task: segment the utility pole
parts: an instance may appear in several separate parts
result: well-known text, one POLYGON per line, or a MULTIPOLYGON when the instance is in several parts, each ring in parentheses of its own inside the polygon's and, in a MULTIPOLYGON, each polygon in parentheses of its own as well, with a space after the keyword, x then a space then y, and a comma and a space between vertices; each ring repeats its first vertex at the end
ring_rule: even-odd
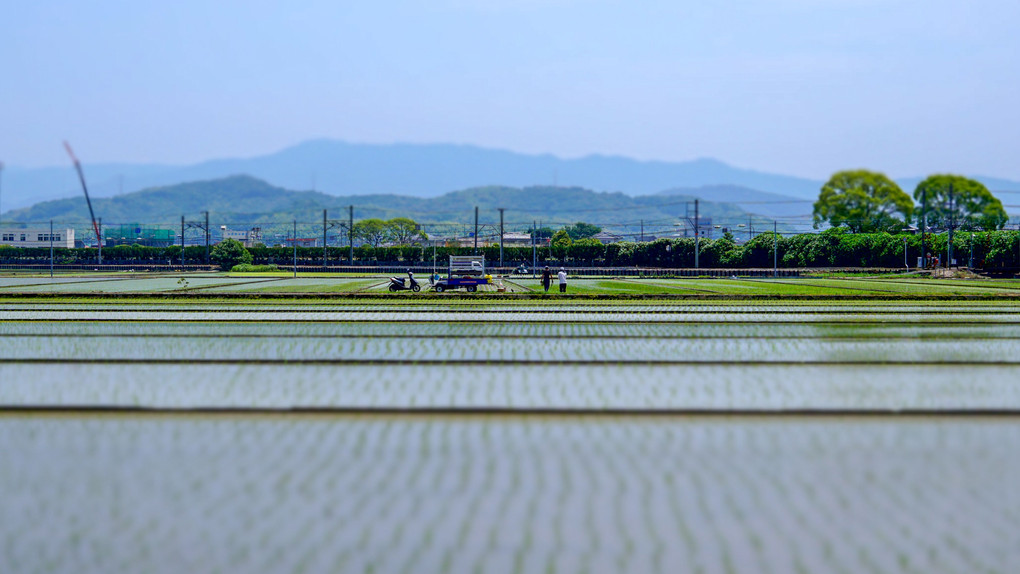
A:
POLYGON ((956 222, 953 211, 953 184, 950 184, 950 225, 949 240, 946 247, 946 268, 948 269, 953 266, 953 226, 956 222))
MULTIPOLYGON (((2 214, 2 175, 4 167, 4 166, 3 162, 0 162, 0 214, 2 214)), ((3 219, 1 218, 0 218, 1 221, 3 219)))
POLYGON ((532 273, 534 279, 535 277, 535 268, 537 264, 537 242, 536 244, 537 236, 537 222, 533 220, 532 244, 533 248, 533 258, 532 273))
POLYGON ((209 219, 209 212, 204 210, 205 226, 204 230, 205 232, 205 242, 206 246, 205 263, 208 265, 210 261, 210 242, 209 219))
POLYGON ((294 220, 293 225, 293 277, 296 278, 297 276, 297 268, 296 270, 297 262, 297 247, 296 224, 296 220, 294 220))
POLYGON ((327 270, 328 257, 327 250, 327 211, 325 208, 323 211, 323 271, 327 270))
POLYGON ((927 269, 928 266, 926 244, 927 213, 926 196, 927 187, 922 187, 922 212, 921 247, 921 251, 922 269, 927 269))
POLYGON ((699 212, 699 200, 695 198, 695 216, 694 220, 695 224, 694 227, 696 243, 695 256, 695 268, 700 269, 699 259, 700 251, 700 235, 699 212))
POLYGON ((349 223, 348 227, 349 241, 349 249, 350 265, 353 266, 354 259, 353 230, 353 205, 349 205, 349 223))
POLYGON ((474 255, 477 255, 478 245, 478 211, 479 207, 475 206, 474 225, 474 255))
POLYGON ((973 241, 974 235, 973 230, 970 234, 969 249, 970 253, 969 254, 968 270, 973 269, 973 241))
POLYGON ((51 218, 50 223, 50 231, 49 235, 50 253, 50 277, 53 278, 54 270, 54 260, 53 225, 53 221, 51 218))
MULTIPOLYGON (((201 229, 205 232, 206 246, 206 262, 208 265, 209 259, 209 244, 210 234, 208 220, 208 211, 204 212, 204 223, 201 221, 197 221, 186 222, 182 215, 182 222, 181 245, 182 250, 181 257, 182 267, 184 262, 184 233, 186 228, 196 228, 201 229)), ((101 220, 100 222, 100 230, 101 228, 101 220)))
POLYGON ((909 269, 908 248, 907 241, 907 237, 904 237, 904 258, 905 268, 909 269))
POLYGON ((500 247, 500 267, 503 267, 504 263, 504 252, 503 248, 504 236, 504 214, 505 208, 499 208, 500 216, 500 239, 499 243, 500 247))
POLYGON ((98 249, 98 264, 101 265, 102 263, 102 249, 103 245, 102 234, 102 221, 101 217, 99 217, 96 225, 96 229, 98 233, 97 239, 98 249))
POLYGON ((777 221, 774 220, 774 277, 778 277, 778 240, 777 221))
MULTIPOLYGON (((433 249, 433 263, 432 274, 434 279, 436 273, 436 261, 437 257, 436 248, 436 244, 437 242, 435 238, 432 239, 433 249)), ((426 235, 427 238, 427 232, 426 235)))

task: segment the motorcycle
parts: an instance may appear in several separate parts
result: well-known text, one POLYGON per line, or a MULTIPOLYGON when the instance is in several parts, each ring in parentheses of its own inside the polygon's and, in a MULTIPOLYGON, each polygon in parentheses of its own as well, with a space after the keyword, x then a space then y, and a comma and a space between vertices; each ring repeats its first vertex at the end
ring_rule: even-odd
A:
POLYGON ((410 290, 414 292, 419 292, 421 288, 419 283, 414 280, 413 276, 409 276, 409 283, 403 278, 391 277, 389 286, 388 288, 390 292, 396 292, 402 290, 410 290))

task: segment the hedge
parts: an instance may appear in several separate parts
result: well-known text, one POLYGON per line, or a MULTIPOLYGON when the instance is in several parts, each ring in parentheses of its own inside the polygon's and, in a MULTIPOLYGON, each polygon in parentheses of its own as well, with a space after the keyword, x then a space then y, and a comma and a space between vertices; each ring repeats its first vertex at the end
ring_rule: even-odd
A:
MULTIPOLYGON (((828 267, 868 267, 899 268, 904 266, 904 247, 912 268, 921 254, 921 235, 853 234, 840 229, 830 229, 820 233, 778 237, 778 263, 781 268, 828 267)), ((644 267, 693 268, 695 264, 695 241, 692 237, 639 243, 625 242, 604 245, 582 242, 567 247, 561 258, 554 257, 547 246, 537 248, 537 264, 604 267, 644 267)), ((967 267, 973 257, 974 268, 1020 268, 1020 234, 1016 231, 991 231, 987 232, 957 232, 953 241, 958 263, 967 267)), ((774 234, 764 233, 743 244, 736 244, 728 237, 701 240, 698 263, 701 268, 770 268, 773 264, 774 234)), ((354 248, 355 265, 430 265, 433 260, 433 248, 418 246, 374 247, 366 245, 354 248)), ((104 264, 180 264, 180 246, 154 247, 120 245, 103 249, 104 264)), ((41 264, 49 262, 49 249, 0 246, 0 264, 41 264)), ((275 265, 287 267, 293 264, 294 250, 288 247, 250 247, 254 265, 275 265)), ((58 249, 54 250, 57 264, 95 264, 97 251, 93 248, 58 249)), ((532 247, 504 247, 504 265, 510 267, 532 264, 532 247)), ((323 248, 297 248, 298 265, 322 265, 323 248)), ((946 259, 947 234, 928 235, 925 251, 946 259)), ((325 252, 330 266, 349 264, 349 247, 329 247, 325 252)), ((444 265, 449 255, 471 255, 472 247, 436 247, 435 256, 439 265, 444 265)), ((206 263, 204 246, 189 246, 184 249, 184 262, 189 265, 206 263)), ((479 248, 491 266, 499 260, 499 246, 479 248)))

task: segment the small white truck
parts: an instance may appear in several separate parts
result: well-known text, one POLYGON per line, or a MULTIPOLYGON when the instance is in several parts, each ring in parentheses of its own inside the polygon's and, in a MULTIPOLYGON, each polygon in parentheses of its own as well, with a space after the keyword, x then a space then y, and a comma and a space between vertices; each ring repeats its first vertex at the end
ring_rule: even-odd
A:
POLYGON ((490 275, 485 275, 484 256, 450 256, 447 278, 438 280, 433 285, 433 289, 440 293, 450 289, 464 288, 469 292, 476 292, 478 285, 493 283, 490 275))
POLYGON ((485 263, 483 254, 478 256, 450 256, 448 273, 451 278, 455 276, 481 276, 485 275, 485 263))

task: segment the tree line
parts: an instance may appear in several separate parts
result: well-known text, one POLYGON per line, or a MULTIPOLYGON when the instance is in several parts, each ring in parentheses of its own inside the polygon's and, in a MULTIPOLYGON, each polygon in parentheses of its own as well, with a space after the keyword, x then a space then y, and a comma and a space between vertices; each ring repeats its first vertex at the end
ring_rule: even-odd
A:
POLYGON ((853 233, 868 233, 880 231, 896 233, 912 222, 919 227, 938 230, 955 229, 969 231, 1002 229, 1008 218, 1002 203, 980 182, 960 175, 943 174, 929 176, 915 187, 912 198, 885 174, 864 170, 837 171, 823 186, 813 209, 814 227, 818 228, 825 224, 846 229, 853 233))
MULTIPOLYGON (((506 267, 531 266, 534 254, 537 265, 694 268, 696 250, 698 266, 704 268, 770 268, 774 261, 782 268, 827 267, 860 267, 899 268, 916 265, 916 258, 924 253, 939 254, 944 264, 948 246, 948 233, 928 234, 922 247, 922 235, 909 233, 892 234, 884 232, 856 233, 844 227, 833 227, 819 233, 786 236, 764 233, 738 245, 728 233, 717 239, 664 238, 649 242, 626 242, 603 244, 593 239, 553 241, 534 250, 529 246, 504 247, 503 260, 506 267)), ((998 230, 956 233, 953 238, 953 250, 960 265, 986 269, 1020 267, 1020 232, 998 230)), ((449 255, 472 255, 474 248, 418 245, 378 246, 366 244, 354 248, 354 265, 432 265, 434 255, 438 266, 443 268, 449 255)), ((135 244, 103 248, 104 264, 181 264, 181 246, 147 247, 135 244)), ((223 243, 213 247, 232 253, 221 260, 228 262, 238 257, 249 264, 286 266, 292 265, 295 251, 292 247, 256 247, 245 249, 223 243)), ((44 264, 49 262, 50 249, 0 247, 0 262, 7 264, 44 264)), ((97 256, 96 248, 56 248, 54 257, 57 264, 95 264, 97 256)), ((323 265, 324 248, 298 247, 298 265, 323 265)), ((204 245, 184 247, 184 264, 216 263, 219 259, 207 259, 204 245)), ((349 247, 329 247, 325 249, 326 265, 349 265, 349 247)), ((498 244, 479 248, 491 267, 497 264, 500 256, 498 244)))

